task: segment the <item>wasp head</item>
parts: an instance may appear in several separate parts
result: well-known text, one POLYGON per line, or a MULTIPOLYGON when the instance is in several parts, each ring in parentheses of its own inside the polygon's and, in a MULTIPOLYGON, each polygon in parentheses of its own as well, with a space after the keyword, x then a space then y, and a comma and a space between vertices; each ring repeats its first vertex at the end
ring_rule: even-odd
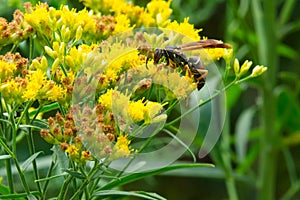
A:
POLYGON ((157 48, 156 50, 155 48, 154 55, 154 59, 153 57, 154 63, 154 64, 158 64, 159 60, 163 57, 164 54, 163 49, 161 49, 157 48))

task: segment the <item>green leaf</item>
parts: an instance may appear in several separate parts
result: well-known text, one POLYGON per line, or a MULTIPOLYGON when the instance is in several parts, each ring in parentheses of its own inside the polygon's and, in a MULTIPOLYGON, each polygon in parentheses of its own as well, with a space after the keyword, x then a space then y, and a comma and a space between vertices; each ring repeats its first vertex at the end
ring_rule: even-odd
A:
MULTIPOLYGON (((193 152, 189 147, 190 146, 188 146, 181 140, 175 135, 170 131, 166 129, 164 129, 162 130, 173 138, 188 151, 192 157, 194 162, 196 162, 196 157, 193 152)), ((179 131, 178 129, 177 131, 179 131)))
POLYGON ((279 55, 281 55, 287 58, 294 59, 298 57, 298 51, 285 44, 281 43, 282 44, 278 45, 278 50, 277 48, 279 55))
POLYGON ((0 158, 0 160, 7 159, 11 158, 11 156, 9 155, 1 155, 0 158))
POLYGON ((37 126, 31 125, 26 125, 28 124, 24 125, 21 125, 18 127, 23 128, 33 128, 39 130, 43 129, 42 128, 37 126))
POLYGON ((227 89, 226 93, 226 97, 227 107, 229 110, 235 105, 236 105, 237 102, 242 92, 242 89, 240 85, 235 85, 231 86, 231 87, 227 89))
MULTIPOLYGON (((43 108, 38 112, 42 113, 49 112, 54 110, 59 109, 59 104, 56 102, 48 105, 44 105, 43 108)), ((30 117, 35 116, 38 110, 39 109, 36 109, 34 110, 29 113, 30 117)))
MULTIPOLYGON (((8 187, 3 185, 0 185, 0 193, 3 194, 10 194, 10 191, 8 187)), ((0 197, 0 199, 1 199, 1 198, 0 197)))
POLYGON ((299 129, 300 107, 298 103, 298 98, 297 94, 289 88, 285 87, 281 87, 277 89, 278 98, 277 96, 277 115, 278 119, 277 122, 280 123, 280 128, 288 132, 295 132, 299 131, 299 129))
POLYGON ((258 143, 254 144, 256 145, 251 146, 251 147, 248 151, 245 158, 244 159, 242 163, 241 161, 236 170, 236 172, 240 174, 244 174, 249 171, 249 169, 252 165, 257 159, 258 156, 260 152, 260 144, 258 143))
POLYGON ((163 173, 169 171, 179 169, 187 168, 206 167, 212 167, 215 165, 209 164, 204 163, 202 164, 180 164, 168 166, 163 168, 145 172, 141 173, 137 173, 126 175, 117 179, 115 179, 111 181, 107 184, 100 188, 100 190, 105 190, 113 188, 118 186, 123 185, 130 182, 141 179, 145 177, 163 173))
POLYGON ((246 153, 247 149, 248 138, 252 122, 252 120, 256 110, 255 111, 254 107, 251 107, 242 112, 237 122, 235 130, 235 143, 237 154, 237 158, 239 162, 242 162, 245 158, 246 153))
POLYGON ((52 159, 54 163, 57 163, 60 169, 64 169, 68 168, 69 163, 69 159, 66 155, 65 152, 61 151, 59 147, 56 145, 55 145, 50 149, 54 152, 53 155, 53 159, 52 159))
POLYGON ((37 200, 37 198, 31 194, 28 196, 27 195, 27 199, 30 200, 37 200))
POLYGON ((82 173, 69 169, 65 169, 67 170, 63 170, 72 176, 74 176, 76 178, 82 179, 86 179, 86 175, 85 177, 82 173))
POLYGON ((29 194, 31 194, 29 197, 27 193, 12 194, 6 195, 0 195, 0 199, 2 200, 3 199, 17 199, 22 198, 23 200, 26 196, 29 199, 36 200, 36 197, 35 199, 34 195, 38 195, 41 194, 37 191, 33 191, 29 194))
POLYGON ((0 119, 0 123, 1 121, 6 123, 10 125, 11 127, 12 125, 12 123, 8 120, 4 119, 0 119))
POLYGON ((155 193, 146 192, 142 191, 136 191, 132 192, 126 191, 106 190, 102 190, 104 191, 99 191, 94 193, 93 196, 102 197, 102 198, 109 197, 123 196, 124 197, 138 197, 150 200, 166 200, 166 199, 159 195, 155 193))
POLYGON ((34 181, 37 182, 41 182, 51 180, 57 178, 59 178, 68 174, 69 173, 65 172, 63 173, 49 177, 44 178, 36 180, 34 181))
POLYGON ((32 162, 34 160, 42 153, 44 152, 41 151, 39 152, 38 152, 29 157, 21 166, 21 168, 24 172, 27 168, 32 162))
POLYGON ((45 121, 39 119, 35 119, 33 122, 33 124, 35 127, 39 127, 39 129, 44 129, 48 128, 48 123, 45 121))

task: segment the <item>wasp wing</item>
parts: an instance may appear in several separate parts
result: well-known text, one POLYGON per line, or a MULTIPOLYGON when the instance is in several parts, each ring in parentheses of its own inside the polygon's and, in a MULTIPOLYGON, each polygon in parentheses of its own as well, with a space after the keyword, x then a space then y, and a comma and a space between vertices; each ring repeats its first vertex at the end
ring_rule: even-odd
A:
POLYGON ((229 44, 221 42, 223 41, 212 39, 208 39, 206 40, 201 40, 193 42, 183 44, 178 46, 179 48, 175 51, 182 52, 196 50, 200 49, 209 48, 231 48, 233 47, 229 44))

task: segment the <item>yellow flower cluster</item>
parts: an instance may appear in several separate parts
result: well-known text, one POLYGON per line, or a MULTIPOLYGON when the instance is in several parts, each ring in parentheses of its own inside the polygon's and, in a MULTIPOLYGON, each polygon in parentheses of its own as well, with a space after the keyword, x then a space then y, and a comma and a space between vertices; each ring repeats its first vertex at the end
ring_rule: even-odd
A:
MULTIPOLYGON (((148 27, 159 26, 163 26, 167 23, 172 12, 170 5, 171 1, 157 0, 153 0, 148 3, 145 8, 138 6, 134 5, 128 1, 122 0, 113 0, 115 1, 107 0, 79 0, 87 7, 91 9, 96 12, 99 12, 103 14, 111 14, 115 16, 120 16, 119 23, 116 23, 116 30, 122 30, 119 26, 120 26, 122 20, 124 24, 129 24, 133 28, 134 26, 139 27, 143 26, 148 27)), ((123 26, 123 31, 125 31, 124 27, 127 26, 123 26)), ((118 33, 119 31, 114 32, 118 33)))
POLYGON ((61 81, 61 83, 56 83, 52 80, 49 80, 46 75, 46 70, 43 70, 48 64, 45 58, 33 60, 31 65, 28 68, 28 60, 21 57, 19 53, 13 54, 9 53, 4 56, 0 56, 0 69, 1 73, 0 78, 0 91, 2 94, 2 96, 7 102, 9 104, 15 103, 20 104, 30 100, 34 101, 36 100, 43 101, 48 101, 52 102, 56 101, 61 102, 67 97, 67 85, 71 84, 66 81, 61 81), (30 70, 25 69, 29 68, 30 70))
MULTIPOLYGON (((169 22, 166 26, 165 28, 169 30, 171 30, 179 33, 189 38, 190 39, 195 41, 200 40, 199 32, 203 30, 201 29, 195 29, 193 25, 188 22, 189 18, 185 18, 184 21, 185 22, 179 23, 177 21, 169 22)), ((188 42, 187 40, 186 42, 188 42)))
POLYGON ((135 101, 130 100, 130 96, 121 93, 120 91, 111 89, 104 94, 100 96, 98 102, 106 108, 116 114, 118 114, 123 117, 125 122, 129 124, 133 122, 139 122, 143 121, 147 124, 152 122, 154 118, 160 114, 162 110, 164 105, 157 102, 153 102, 151 101, 142 99, 135 101))
POLYGON ((33 6, 29 3, 26 3, 26 12, 24 16, 24 20, 33 27, 33 28, 42 39, 47 38, 48 42, 58 41, 67 42, 82 39, 90 40, 94 41, 96 39, 100 40, 110 35, 114 27, 113 22, 115 20, 111 20, 94 16, 84 9, 77 12, 75 9, 70 9, 66 6, 63 6, 58 10, 43 3, 33 6))
POLYGON ((63 89, 61 85, 55 84, 55 82, 51 80, 47 80, 44 72, 38 69, 39 70, 33 71, 29 71, 29 73, 26 77, 27 83, 25 90, 22 97, 23 97, 25 101, 32 100, 38 100, 43 101, 48 100, 52 102, 57 101, 61 102, 64 98, 66 94, 66 89, 63 89))
POLYGON ((13 19, 9 24, 5 18, 0 17, 0 47, 15 43, 16 44, 22 41, 28 37, 30 36, 30 35, 33 31, 32 27, 27 23, 24 21, 24 17, 23 13, 19 10, 16 10, 14 13, 13 19))

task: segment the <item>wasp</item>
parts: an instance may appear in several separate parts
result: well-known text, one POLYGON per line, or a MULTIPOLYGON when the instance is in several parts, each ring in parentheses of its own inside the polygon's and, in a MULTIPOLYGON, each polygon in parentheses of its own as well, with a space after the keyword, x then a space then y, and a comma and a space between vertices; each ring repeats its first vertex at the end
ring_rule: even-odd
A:
POLYGON ((153 59, 154 64, 158 64, 163 57, 166 61, 166 65, 170 66, 173 68, 179 67, 185 71, 189 74, 192 75, 194 80, 197 84, 197 89, 200 90, 205 84, 206 77, 208 73, 208 71, 204 66, 199 56, 193 56, 187 57, 184 52, 201 49, 208 48, 232 48, 230 44, 224 43, 221 41, 213 39, 208 39, 206 40, 201 40, 180 45, 177 46, 171 45, 164 48, 156 48, 153 53, 153 57, 147 52, 146 67, 150 58, 154 58, 153 59))

